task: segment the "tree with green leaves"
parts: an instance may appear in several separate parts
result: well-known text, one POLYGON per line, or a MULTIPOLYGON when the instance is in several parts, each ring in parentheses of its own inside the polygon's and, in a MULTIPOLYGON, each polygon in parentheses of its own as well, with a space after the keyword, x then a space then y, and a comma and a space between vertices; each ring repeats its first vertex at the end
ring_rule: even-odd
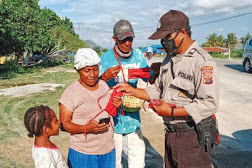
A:
POLYGON ((69 18, 65 17, 61 19, 55 12, 47 8, 41 9, 38 4, 39 0, 1 0, 0 3, 0 55, 5 55, 15 53, 15 55, 19 56, 23 53, 46 53, 50 51, 58 42, 52 37, 52 29, 57 26, 62 30, 64 30, 64 37, 71 39, 71 43, 66 43, 62 46, 75 50, 75 48, 71 45, 82 46, 83 43, 74 32, 73 25, 69 18), (76 40, 77 42, 73 41, 76 40))
POLYGON ((34 18, 34 16, 39 14, 38 10, 40 9, 38 4, 38 0, 29 1, 27 0, 24 1, 20 0, 4 0, 1 2, 0 9, 0 33, 2 37, 0 40, 1 44, 2 44, 0 50, 3 54, 7 54, 13 52, 18 53, 23 51, 24 50, 30 50, 31 45, 28 44, 34 44, 35 42, 33 38, 31 37, 36 31, 36 18, 34 18))
POLYGON ((207 42, 204 43, 204 46, 207 47, 212 47, 216 46, 217 42, 217 37, 218 37, 216 33, 212 33, 214 34, 210 34, 207 38, 207 42))
POLYGON ((240 41, 243 47, 243 50, 246 43, 250 38, 251 37, 250 33, 247 33, 246 36, 240 38, 240 41))
POLYGON ((219 35, 216 40, 216 47, 225 47, 225 38, 221 35, 219 35))
POLYGON ((60 50, 65 49, 73 52, 76 53, 79 48, 84 48, 86 47, 86 43, 77 36, 78 35, 73 34, 66 30, 61 27, 54 27, 52 30, 52 37, 55 42, 57 49, 60 50))
POLYGON ((239 46, 240 45, 239 40, 236 36, 235 33, 229 33, 227 34, 226 45, 229 46, 231 51, 235 49, 234 48, 239 46))
POLYGON ((225 47, 225 38, 221 35, 218 36, 216 33, 212 33, 214 34, 210 34, 207 39, 207 43, 206 41, 203 45, 205 47, 225 47))

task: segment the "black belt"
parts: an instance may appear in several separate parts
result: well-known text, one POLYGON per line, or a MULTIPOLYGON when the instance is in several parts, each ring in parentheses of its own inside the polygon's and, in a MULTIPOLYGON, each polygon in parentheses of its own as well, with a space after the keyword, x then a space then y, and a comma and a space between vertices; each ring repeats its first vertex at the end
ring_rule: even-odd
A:
POLYGON ((166 131, 171 132, 178 132, 192 130, 194 129, 195 124, 192 120, 191 122, 186 122, 175 124, 165 124, 166 126, 166 131))

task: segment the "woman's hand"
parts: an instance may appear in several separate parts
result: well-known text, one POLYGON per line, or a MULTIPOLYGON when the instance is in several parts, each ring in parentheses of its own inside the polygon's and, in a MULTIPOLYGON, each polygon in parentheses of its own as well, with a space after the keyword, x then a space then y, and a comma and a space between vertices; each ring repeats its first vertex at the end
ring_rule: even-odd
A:
POLYGON ((114 96, 112 100, 114 102, 112 103, 117 109, 122 103, 122 98, 117 96, 114 96))
POLYGON ((96 121, 94 120, 92 120, 86 124, 86 126, 87 132, 85 133, 96 133, 100 132, 107 131, 109 127, 109 124, 105 124, 105 123, 100 124, 96 121))

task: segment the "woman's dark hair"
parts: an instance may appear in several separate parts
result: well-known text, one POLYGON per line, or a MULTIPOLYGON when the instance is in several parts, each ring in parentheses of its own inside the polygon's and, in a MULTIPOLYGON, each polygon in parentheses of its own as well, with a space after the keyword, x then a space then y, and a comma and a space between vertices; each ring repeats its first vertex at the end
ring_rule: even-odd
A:
POLYGON ((51 125, 52 117, 49 110, 51 109, 47 106, 44 106, 43 105, 39 106, 33 107, 27 110, 24 117, 24 122, 25 126, 29 133, 28 132, 28 137, 33 137, 33 135, 38 136, 40 136, 42 133, 43 126, 45 126, 49 128, 51 128, 51 125))

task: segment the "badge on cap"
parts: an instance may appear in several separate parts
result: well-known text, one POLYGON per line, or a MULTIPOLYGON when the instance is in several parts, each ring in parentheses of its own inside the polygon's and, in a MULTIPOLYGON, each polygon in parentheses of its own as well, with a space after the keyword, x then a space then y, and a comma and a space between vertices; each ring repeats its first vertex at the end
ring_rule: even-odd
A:
POLYGON ((161 21, 159 21, 157 28, 160 28, 161 26, 161 21))
POLYGON ((124 25, 120 27, 121 29, 122 30, 126 30, 131 28, 127 25, 124 25))
POLYGON ((125 32, 125 34, 124 32, 125 36, 130 36, 132 34, 129 32, 125 32))

